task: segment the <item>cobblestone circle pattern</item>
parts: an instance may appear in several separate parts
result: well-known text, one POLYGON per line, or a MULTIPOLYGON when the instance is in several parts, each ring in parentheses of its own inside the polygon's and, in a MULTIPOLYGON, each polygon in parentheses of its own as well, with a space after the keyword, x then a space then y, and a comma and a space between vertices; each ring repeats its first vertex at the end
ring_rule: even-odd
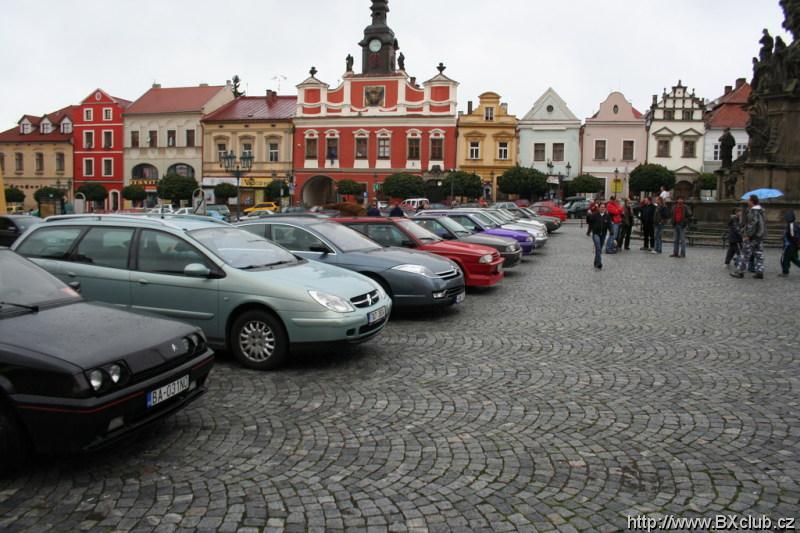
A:
POLYGON ((684 260, 632 251, 606 257, 602 272, 592 270, 592 244, 577 225, 568 224, 552 236, 547 246, 513 270, 499 287, 471 291, 463 305, 432 314, 395 316, 380 337, 363 345, 298 355, 285 370, 267 373, 244 370, 223 353, 211 375, 207 396, 135 438, 99 453, 69 457, 37 457, 21 472, 0 481, 0 531, 412 531, 620 531, 629 515, 666 513, 690 517, 727 513, 791 517, 800 515, 799 318, 800 273, 780 279, 777 252, 768 250, 766 280, 732 279, 722 265, 724 249, 692 247, 684 260))

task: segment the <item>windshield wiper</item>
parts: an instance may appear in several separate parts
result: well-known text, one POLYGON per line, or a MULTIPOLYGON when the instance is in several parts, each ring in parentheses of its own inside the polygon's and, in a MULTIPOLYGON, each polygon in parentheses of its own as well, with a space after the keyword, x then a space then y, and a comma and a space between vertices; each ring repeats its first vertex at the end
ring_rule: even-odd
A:
POLYGON ((293 263, 296 261, 290 260, 283 260, 276 262, 258 265, 250 265, 245 267, 241 267, 242 270, 248 270, 252 269, 263 268, 285 264, 293 263))
POLYGON ((0 301, 0 306, 8 305, 9 306, 17 307, 29 310, 33 312, 39 312, 39 305, 32 305, 22 304, 10 302, 0 301))

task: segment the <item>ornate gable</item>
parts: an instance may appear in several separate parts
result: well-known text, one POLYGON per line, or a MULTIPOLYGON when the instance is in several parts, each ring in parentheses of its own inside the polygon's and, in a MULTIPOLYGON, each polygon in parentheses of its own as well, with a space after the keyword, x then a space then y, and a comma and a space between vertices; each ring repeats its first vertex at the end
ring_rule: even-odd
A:
POLYGON ((580 121, 571 111, 564 100, 558 95, 554 89, 548 88, 536 101, 533 106, 521 121, 528 122, 548 121, 559 122, 574 122, 579 125, 580 121))

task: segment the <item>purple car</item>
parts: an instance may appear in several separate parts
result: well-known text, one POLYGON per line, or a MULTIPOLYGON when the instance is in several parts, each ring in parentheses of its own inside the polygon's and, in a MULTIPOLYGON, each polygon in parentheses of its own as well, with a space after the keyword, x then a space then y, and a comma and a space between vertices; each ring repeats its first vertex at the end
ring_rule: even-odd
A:
POLYGON ((474 212, 460 211, 456 209, 454 210, 426 210, 419 213, 419 215, 434 216, 445 216, 451 218, 469 230, 474 232, 511 238, 517 240, 522 249, 523 255, 528 255, 532 254, 535 247, 535 242, 533 237, 528 233, 524 231, 508 230, 501 227, 487 217, 478 212, 474 212))

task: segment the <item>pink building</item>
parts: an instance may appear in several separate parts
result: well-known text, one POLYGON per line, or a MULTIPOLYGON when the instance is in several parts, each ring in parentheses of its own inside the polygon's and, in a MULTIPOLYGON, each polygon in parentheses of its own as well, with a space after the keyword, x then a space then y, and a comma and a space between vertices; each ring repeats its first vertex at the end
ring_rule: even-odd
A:
POLYGON ((609 94, 605 101, 601 103, 598 112, 586 119, 581 138, 582 162, 581 174, 588 174, 604 179, 606 183, 605 198, 613 194, 628 196, 628 175, 638 165, 646 162, 647 150, 647 134, 644 115, 634 108, 630 102, 626 100, 623 94, 615 91, 609 94))

